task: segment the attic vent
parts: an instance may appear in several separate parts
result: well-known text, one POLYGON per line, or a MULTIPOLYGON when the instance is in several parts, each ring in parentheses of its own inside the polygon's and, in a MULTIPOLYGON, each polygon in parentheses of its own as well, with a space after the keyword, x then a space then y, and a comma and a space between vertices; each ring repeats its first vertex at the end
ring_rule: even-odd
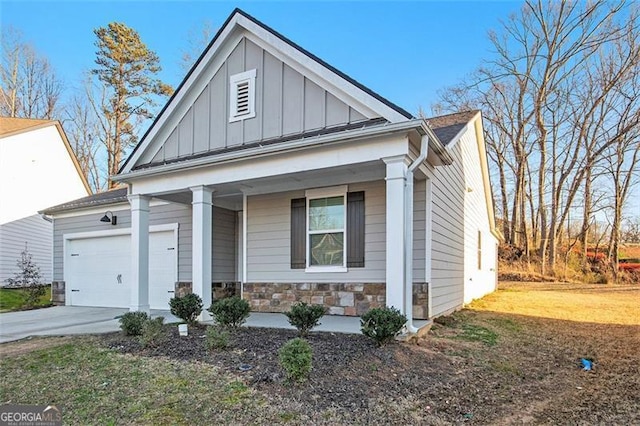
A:
POLYGON ((233 75, 230 78, 230 116, 229 121, 232 122, 255 117, 255 87, 256 69, 233 75))

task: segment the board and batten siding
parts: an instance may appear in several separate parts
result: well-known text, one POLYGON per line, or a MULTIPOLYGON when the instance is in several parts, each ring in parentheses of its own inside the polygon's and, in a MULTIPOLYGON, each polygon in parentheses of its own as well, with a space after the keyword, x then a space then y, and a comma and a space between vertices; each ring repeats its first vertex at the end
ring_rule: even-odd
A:
POLYGON ((453 159, 453 164, 441 167, 436 167, 432 175, 432 269, 431 273, 432 309, 429 316, 437 316, 462 307, 464 296, 464 282, 465 252, 464 247, 465 213, 464 209, 465 199, 465 179, 460 146, 456 145, 449 152, 453 159))
MULTIPOLYGON (((386 279, 386 186, 384 181, 373 181, 369 182, 348 184, 348 192, 365 191, 365 268, 348 268, 348 272, 330 273, 307 272, 303 269, 290 269, 290 219, 291 199, 305 197, 304 191, 298 191, 252 196, 248 197, 247 236, 247 282, 302 283, 309 282, 370 283, 384 283, 386 279)), ((415 185, 414 234, 414 282, 424 281, 424 205, 424 182, 415 185)))
POLYGON ((462 159, 465 170, 465 178, 467 191, 465 195, 465 290, 464 303, 468 303, 489 293, 495 291, 497 274, 496 251, 497 239, 491 232, 484 182, 480 166, 478 146, 473 130, 466 132, 460 140, 462 159), (481 232, 481 265, 478 269, 478 232, 481 232))
POLYGON ((26 248, 31 256, 34 263, 39 269, 43 282, 48 283, 52 282, 52 246, 53 230, 51 222, 43 219, 38 213, 27 217, 0 225, 0 285, 5 285, 8 278, 13 278, 20 270, 17 265, 17 261, 21 259, 21 254, 26 248))
POLYGON ((242 38, 223 64, 189 107, 166 139, 157 150, 150 150, 137 163, 161 162, 192 155, 324 128, 370 119, 346 104, 265 50, 246 38, 242 38), (256 69, 255 92, 255 118, 229 122, 230 76, 252 69, 256 69))

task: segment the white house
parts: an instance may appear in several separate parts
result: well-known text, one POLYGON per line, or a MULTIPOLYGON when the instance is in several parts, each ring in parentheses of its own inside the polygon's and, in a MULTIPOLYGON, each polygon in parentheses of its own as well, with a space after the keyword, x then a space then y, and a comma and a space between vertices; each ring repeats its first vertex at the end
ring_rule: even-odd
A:
POLYGON ((235 9, 114 178, 128 187, 46 209, 45 213, 54 217, 55 248, 54 279, 66 285, 66 304, 130 307, 131 311, 166 307, 174 292, 192 291, 201 296, 206 307, 215 298, 231 293, 241 294, 255 311, 281 312, 297 301, 325 304, 333 315, 360 315, 370 308, 387 304, 417 318, 430 318, 459 308, 466 302, 496 289, 496 235, 480 111, 465 112, 426 120, 416 118, 240 10, 235 9), (117 223, 100 222, 105 215, 117 223))
POLYGON ((16 261, 20 258, 21 252, 27 248, 46 282, 52 282, 52 256, 53 228, 51 221, 42 217, 38 211, 46 207, 74 199, 91 193, 89 186, 80 170, 78 163, 59 121, 0 117, 0 285, 4 285, 7 278, 13 278, 17 270, 16 261))

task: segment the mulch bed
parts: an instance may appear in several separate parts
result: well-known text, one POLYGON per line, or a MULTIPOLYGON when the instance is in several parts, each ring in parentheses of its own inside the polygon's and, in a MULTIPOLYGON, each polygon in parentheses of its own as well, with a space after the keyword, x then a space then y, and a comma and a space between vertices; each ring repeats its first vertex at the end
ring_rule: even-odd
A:
POLYGON ((103 345, 122 353, 154 357, 159 356, 191 362, 196 361, 208 363, 235 374, 247 384, 271 397, 294 402, 311 416, 319 411, 330 409, 346 414, 345 419, 363 419, 357 414, 369 412, 372 404, 408 396, 426 396, 425 407, 450 419, 466 420, 464 415, 477 409, 473 395, 455 395, 453 381, 459 380, 457 369, 468 362, 464 358, 446 356, 434 349, 434 344, 423 340, 415 344, 394 343, 383 347, 377 347, 374 342, 364 336, 338 333, 312 332, 308 339, 313 351, 313 370, 308 380, 300 384, 288 383, 278 362, 278 349, 290 339, 297 337, 297 332, 292 330, 244 327, 232 333, 229 347, 224 350, 206 351, 203 328, 190 328, 188 337, 180 337, 176 326, 165 326, 166 341, 157 347, 145 348, 134 338, 115 333, 102 336, 103 345), (241 371, 242 365, 252 366, 249 371, 241 371))

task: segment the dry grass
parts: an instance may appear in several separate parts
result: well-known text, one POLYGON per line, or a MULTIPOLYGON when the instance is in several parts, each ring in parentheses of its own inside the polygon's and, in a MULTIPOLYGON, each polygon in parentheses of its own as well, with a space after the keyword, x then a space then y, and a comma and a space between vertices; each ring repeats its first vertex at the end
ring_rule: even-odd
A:
POLYGON ((512 282, 499 284, 501 290, 473 303, 470 307, 475 310, 530 316, 534 317, 604 324, 640 325, 640 285, 594 285, 559 283, 526 283, 512 282))

